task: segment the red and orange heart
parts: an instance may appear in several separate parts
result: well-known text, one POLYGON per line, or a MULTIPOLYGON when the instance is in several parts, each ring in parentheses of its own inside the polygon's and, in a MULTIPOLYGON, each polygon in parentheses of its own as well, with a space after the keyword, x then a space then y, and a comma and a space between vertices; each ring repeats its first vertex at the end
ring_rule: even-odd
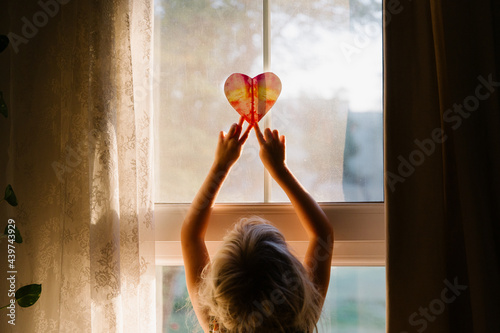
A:
POLYGON ((236 73, 229 76, 224 85, 224 92, 229 102, 236 111, 250 124, 256 123, 261 120, 268 111, 272 108, 280 94, 282 86, 279 78, 274 73, 266 72, 252 78, 244 74, 236 73))

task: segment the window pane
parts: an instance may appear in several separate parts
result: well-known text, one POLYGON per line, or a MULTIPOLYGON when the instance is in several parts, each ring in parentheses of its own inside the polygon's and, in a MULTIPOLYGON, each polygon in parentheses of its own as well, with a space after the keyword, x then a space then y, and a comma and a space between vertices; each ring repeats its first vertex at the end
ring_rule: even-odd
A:
MULTIPOLYGON (((287 158, 289 166, 316 200, 325 202, 352 201, 383 201, 382 80, 382 54, 381 1, 302 1, 272 0, 272 69, 283 81, 283 92, 271 113, 273 127, 281 128, 287 135, 287 158)), ((272 201, 287 201, 286 194, 273 182, 272 201)))
MULTIPOLYGON (((291 169, 316 200, 324 202, 383 201, 382 54, 381 0, 294 1, 271 0, 271 70, 281 78, 283 86, 282 94, 269 114, 260 122, 261 128, 268 122, 287 136, 287 162, 291 169)), ((155 0, 155 152, 156 202, 175 203, 190 203, 212 163, 218 132, 227 129, 238 117, 225 98, 223 91, 224 80, 232 73, 239 72, 252 76, 262 73, 262 1, 183 0, 155 0)), ((264 202, 264 171, 258 155, 258 144, 252 132, 241 158, 231 171, 218 197, 218 202, 264 202)), ((271 202, 288 202, 287 196, 273 181, 271 187, 271 202)))
MULTIPOLYGON (((191 202, 212 164, 219 130, 228 131, 231 124, 238 121, 239 116, 226 100, 223 90, 225 79, 235 71, 248 74, 261 72, 262 66, 255 60, 262 56, 262 4, 258 1, 155 0, 155 54, 154 58, 155 74, 155 164, 156 202, 173 203, 191 202)), ((260 202, 263 196, 263 169, 258 156, 257 143, 253 140, 247 144, 239 162, 232 170, 218 198, 219 202, 260 202)))
POLYGON ((385 305, 386 291, 385 284, 385 267, 332 267, 330 283, 323 311, 323 314, 319 324, 320 332, 353 333, 385 333, 386 308, 385 305))
MULTIPOLYGON (((385 333, 385 267, 332 267, 330 284, 321 319, 318 324, 319 332, 329 333, 333 332, 342 333, 385 333)), ((185 280, 184 270, 182 266, 157 266, 157 279, 159 286, 157 290, 157 321, 160 328, 159 332, 202 332, 201 328, 198 324, 195 316, 189 303, 185 280)))

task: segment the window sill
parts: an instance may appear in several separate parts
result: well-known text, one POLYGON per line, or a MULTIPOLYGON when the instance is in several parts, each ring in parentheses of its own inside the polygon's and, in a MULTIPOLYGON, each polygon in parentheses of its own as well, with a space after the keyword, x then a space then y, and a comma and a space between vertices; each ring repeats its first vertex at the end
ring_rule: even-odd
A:
MULTIPOLYGON (((385 266, 386 249, 385 234, 385 214, 384 203, 324 203, 320 205, 327 215, 334 226, 335 238, 332 266, 385 266)), ((206 234, 206 243, 210 254, 214 253, 220 244, 225 231, 230 228, 233 222, 243 216, 258 215, 269 220, 280 229, 298 258, 303 258, 307 245, 307 236, 296 215, 291 204, 217 204, 213 209, 211 221, 206 234)), ((183 265, 180 242, 180 231, 182 222, 190 204, 155 204, 155 237, 156 265, 183 265)))

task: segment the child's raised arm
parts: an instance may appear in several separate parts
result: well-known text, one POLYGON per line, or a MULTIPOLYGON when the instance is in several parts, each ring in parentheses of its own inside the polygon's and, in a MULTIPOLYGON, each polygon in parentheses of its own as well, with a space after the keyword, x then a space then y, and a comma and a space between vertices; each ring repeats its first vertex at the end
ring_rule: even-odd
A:
POLYGON ((251 124, 243 134, 241 134, 242 130, 243 118, 240 118, 239 124, 233 124, 227 134, 221 131, 219 137, 213 164, 204 182, 196 195, 184 220, 181 230, 181 244, 186 276, 187 288, 196 314, 201 325, 206 332, 208 331, 208 318, 203 314, 199 310, 197 293, 200 280, 200 276, 203 269, 209 262, 209 255, 204 240, 212 207, 215 201, 217 195, 230 169, 240 156, 242 147, 246 140, 251 129, 251 124))
POLYGON ((254 124, 255 132, 260 145, 260 157, 265 167, 269 172, 273 178, 285 192, 290 200, 299 218, 309 237, 309 245, 305 257, 304 263, 310 274, 313 281, 322 295, 326 297, 330 275, 333 246, 333 228, 326 215, 309 193, 304 189, 288 168, 286 164, 285 151, 285 137, 279 135, 278 130, 271 131, 269 128, 265 129, 264 134, 260 131, 258 124, 254 124))

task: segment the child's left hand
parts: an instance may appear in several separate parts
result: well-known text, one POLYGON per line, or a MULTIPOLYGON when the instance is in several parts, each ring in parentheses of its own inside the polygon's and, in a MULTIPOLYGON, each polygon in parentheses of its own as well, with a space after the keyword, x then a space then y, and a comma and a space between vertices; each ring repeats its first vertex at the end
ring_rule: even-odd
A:
POLYGON ((248 137, 250 131, 253 125, 250 124, 242 135, 242 126, 245 119, 241 116, 238 124, 234 123, 227 134, 222 131, 220 132, 217 146, 215 155, 215 159, 214 163, 217 167, 229 170, 233 164, 237 161, 241 154, 241 150, 248 137))

